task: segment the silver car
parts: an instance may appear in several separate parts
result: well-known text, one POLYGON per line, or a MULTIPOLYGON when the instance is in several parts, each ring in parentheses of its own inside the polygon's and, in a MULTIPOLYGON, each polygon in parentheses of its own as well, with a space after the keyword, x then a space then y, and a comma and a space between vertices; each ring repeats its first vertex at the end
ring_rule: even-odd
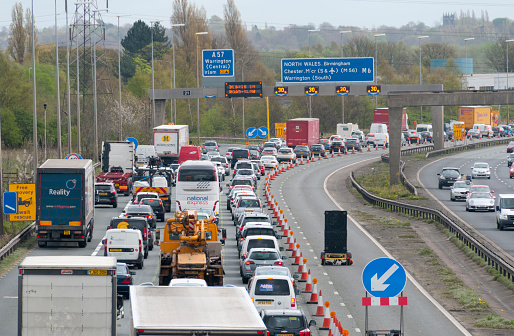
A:
POLYGON ((277 155, 277 160, 278 162, 287 161, 296 162, 296 155, 293 150, 294 149, 290 148, 284 147, 285 148, 280 148, 277 155))
POLYGON ((470 186, 474 185, 471 181, 467 180, 459 180, 455 182, 453 186, 451 186, 450 193, 450 197, 451 201, 455 201, 459 199, 466 199, 468 195, 470 186))
POLYGON ((473 192, 466 200, 466 211, 478 211, 476 210, 495 211, 494 201, 494 197, 489 193, 481 193, 473 192))
POLYGON ((473 179, 477 178, 482 177, 490 179, 490 168, 488 163, 484 162, 477 162, 471 167, 472 171, 471 175, 473 179))
POLYGON ((273 248, 254 248, 249 251, 247 258, 241 261, 240 273, 244 284, 247 284, 249 279, 253 276, 255 269, 259 267, 274 266, 283 266, 284 264, 282 257, 280 255, 279 251, 273 248))
POLYGON ((237 225, 238 218, 242 213, 257 212, 263 212, 262 205, 261 201, 257 197, 253 196, 243 196, 239 200, 235 205, 235 209, 234 207, 232 212, 234 224, 237 225))

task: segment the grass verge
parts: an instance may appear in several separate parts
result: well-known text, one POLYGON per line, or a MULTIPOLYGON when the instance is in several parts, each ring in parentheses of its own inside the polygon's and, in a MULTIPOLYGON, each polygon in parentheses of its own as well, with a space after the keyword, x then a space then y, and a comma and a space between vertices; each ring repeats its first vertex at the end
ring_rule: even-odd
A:
POLYGON ((36 244, 36 240, 35 236, 32 236, 24 242, 11 254, 3 259, 0 263, 0 278, 4 276, 11 268, 14 265, 28 253, 36 244))

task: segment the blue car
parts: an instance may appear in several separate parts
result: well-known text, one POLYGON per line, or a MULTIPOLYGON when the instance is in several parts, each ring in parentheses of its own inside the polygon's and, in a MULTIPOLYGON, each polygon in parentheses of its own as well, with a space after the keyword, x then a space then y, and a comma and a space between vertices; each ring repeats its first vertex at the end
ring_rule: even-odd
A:
POLYGON ((328 150, 330 150, 330 143, 328 139, 320 139, 320 144, 323 144, 325 148, 326 152, 328 150))
POLYGON ((133 282, 133 275, 135 275, 135 271, 130 271, 126 263, 117 263, 117 269, 116 273, 117 277, 117 294, 121 295, 125 298, 129 298, 129 289, 133 282))

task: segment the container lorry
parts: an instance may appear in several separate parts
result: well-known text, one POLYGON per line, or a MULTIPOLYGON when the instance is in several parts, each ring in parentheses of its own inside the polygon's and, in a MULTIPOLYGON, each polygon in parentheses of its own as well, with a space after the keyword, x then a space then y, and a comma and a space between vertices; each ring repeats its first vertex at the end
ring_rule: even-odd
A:
POLYGON ((286 121, 286 140, 287 146, 293 148, 298 145, 305 145, 310 146, 314 144, 318 144, 320 141, 319 118, 297 118, 286 121))
POLYGON ((80 256, 28 256, 19 264, 18 287, 18 336, 33 335, 47 336, 54 335, 111 336, 116 336, 117 304, 117 298, 116 257, 80 256))
POLYGON ((48 242, 77 242, 80 247, 85 247, 92 239, 94 224, 94 204, 95 200, 94 179, 94 168, 91 160, 79 159, 49 159, 40 166, 37 170, 36 199, 37 204, 36 219, 36 233, 39 247, 45 247, 48 242))
POLYGON ((118 193, 122 193, 127 197, 130 193, 132 185, 134 164, 134 143, 127 141, 104 141, 102 145, 101 165, 102 171, 96 178, 96 182, 112 182, 114 185, 118 193))
POLYGON ((346 139, 351 137, 353 132, 359 130, 358 124, 354 124, 350 123, 344 124, 338 123, 337 125, 337 129, 336 134, 338 134, 342 139, 346 139))
POLYGON ((221 336, 231 335, 236 336, 266 336, 267 328, 258 313, 245 288, 239 287, 179 287, 157 286, 130 286, 130 295, 131 310, 129 336, 151 335, 170 336, 187 336, 198 335, 221 336))
POLYGON ((189 145, 189 125, 161 125, 153 128, 153 142, 157 155, 166 166, 168 166, 178 160, 181 147, 189 145))
POLYGON ((493 126, 497 126, 498 122, 498 111, 493 111, 491 106, 460 106, 458 112, 458 120, 464 122, 465 128, 467 130, 472 129, 474 124, 481 124, 493 126))
MULTIPOLYGON (((382 123, 387 125, 388 129, 389 129, 389 109, 387 108, 378 108, 374 109, 374 119, 373 123, 382 123)), ((402 123, 402 131, 407 131, 408 129, 408 117, 406 112, 406 108, 403 108, 402 123)))

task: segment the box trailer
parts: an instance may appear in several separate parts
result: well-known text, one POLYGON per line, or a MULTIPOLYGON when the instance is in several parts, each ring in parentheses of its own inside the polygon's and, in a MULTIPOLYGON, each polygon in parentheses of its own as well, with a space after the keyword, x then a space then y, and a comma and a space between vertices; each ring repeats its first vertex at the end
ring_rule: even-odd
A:
POLYGON ((19 264, 18 289, 18 336, 29 336, 34 335, 43 336, 66 335, 95 336, 116 336, 117 298, 116 257, 80 256, 28 256, 19 264))
MULTIPOLYGON (((374 119, 373 123, 382 123, 387 125, 387 126, 389 130, 389 109, 387 108, 378 108, 374 109, 374 119)), ((406 112, 406 108, 403 108, 402 123, 402 131, 404 131, 408 130, 408 117, 406 112)))
POLYGON ((458 112, 458 120, 464 122, 465 128, 467 130, 472 129, 474 124, 492 125, 491 120, 493 116, 492 110, 492 106, 460 106, 458 112))
POLYGON ((157 155, 164 164, 168 165, 177 160, 182 146, 189 145, 189 125, 161 125, 153 128, 153 142, 157 155))
POLYGON ((292 147, 299 145, 305 145, 310 146, 314 144, 318 144, 320 141, 319 118, 297 118, 286 121, 286 140, 287 146, 292 147))

